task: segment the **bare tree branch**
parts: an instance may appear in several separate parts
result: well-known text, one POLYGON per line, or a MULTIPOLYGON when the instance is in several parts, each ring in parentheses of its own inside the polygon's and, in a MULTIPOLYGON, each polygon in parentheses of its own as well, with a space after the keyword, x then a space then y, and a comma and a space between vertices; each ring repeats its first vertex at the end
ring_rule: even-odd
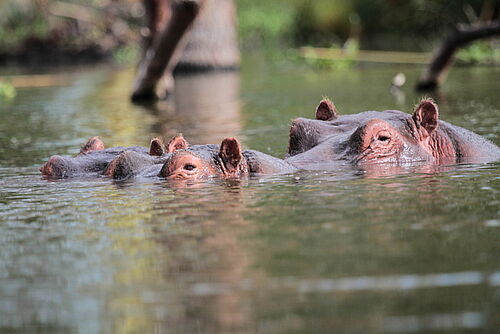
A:
POLYGON ((489 37, 500 34, 500 21, 492 21, 494 22, 470 25, 459 25, 454 32, 447 36, 438 48, 434 52, 431 60, 429 64, 425 69, 417 85, 417 90, 433 90, 443 81, 448 68, 450 67, 453 62, 453 57, 455 53, 459 48, 463 47, 473 41, 489 37))

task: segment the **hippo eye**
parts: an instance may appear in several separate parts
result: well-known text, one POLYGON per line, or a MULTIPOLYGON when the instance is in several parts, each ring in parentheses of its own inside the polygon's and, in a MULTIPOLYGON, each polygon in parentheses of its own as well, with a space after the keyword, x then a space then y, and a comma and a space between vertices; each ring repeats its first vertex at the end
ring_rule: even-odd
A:
POLYGON ((391 138, 390 137, 382 135, 381 134, 378 138, 379 141, 387 141, 391 138))
POLYGON ((381 142, 387 142, 391 139, 390 134, 386 131, 382 131, 377 134, 377 140, 381 142))
POLYGON ((196 169, 196 166, 195 166, 191 164, 185 164, 183 168, 186 170, 190 171, 196 169))

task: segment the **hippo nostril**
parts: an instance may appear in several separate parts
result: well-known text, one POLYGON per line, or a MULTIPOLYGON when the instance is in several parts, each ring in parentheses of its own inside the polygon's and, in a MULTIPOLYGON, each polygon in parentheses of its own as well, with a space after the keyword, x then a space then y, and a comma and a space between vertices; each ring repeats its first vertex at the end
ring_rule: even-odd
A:
POLYGON ((184 175, 181 173, 170 173, 172 174, 167 174, 166 178, 169 179, 173 180, 177 180, 184 179, 184 175))

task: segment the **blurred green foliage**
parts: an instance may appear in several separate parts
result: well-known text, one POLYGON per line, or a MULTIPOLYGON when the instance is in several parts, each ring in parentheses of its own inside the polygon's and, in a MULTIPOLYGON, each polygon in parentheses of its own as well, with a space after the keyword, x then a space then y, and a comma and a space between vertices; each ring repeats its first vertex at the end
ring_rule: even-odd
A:
POLYGON ((5 81, 0 80, 0 101, 5 100, 10 100, 12 99, 17 95, 15 87, 10 83, 5 81))
POLYGON ((265 1, 243 0, 237 0, 238 9, 239 29, 239 34, 244 46, 249 49, 260 47, 282 46, 287 45, 294 18, 294 4, 298 1, 294 0, 285 1, 283 0, 265 1))
POLYGON ((280 45, 297 46, 309 45, 325 47, 344 42, 350 38, 360 39, 361 48, 403 50, 427 50, 432 47, 432 43, 460 22, 469 23, 494 15, 494 5, 499 1, 489 0, 409 0, 403 1, 393 0, 237 0, 240 23, 239 27, 243 46, 252 49, 256 46, 280 45))
POLYGON ((0 15, 0 59, 20 57, 24 60, 29 62, 32 58, 42 62, 60 61, 64 58, 76 60, 83 58, 95 59, 112 56, 115 51, 125 46, 136 45, 139 39, 139 28, 144 11, 140 0, 122 0, 118 1, 100 0, 0 0, 0 12, 4 15, 0 15))
POLYGON ((490 43, 486 41, 478 41, 465 48, 458 50, 456 57, 459 62, 468 64, 472 63, 476 63, 491 64, 500 63, 500 46, 496 47, 497 48, 493 47, 493 43, 490 43))
POLYGON ((135 63, 139 57, 140 51, 137 45, 125 45, 120 47, 113 52, 113 58, 117 63, 122 64, 128 64, 135 63))
POLYGON ((28 38, 43 38, 49 33, 49 25, 40 11, 34 10, 35 7, 27 6, 27 1, 11 1, 7 0, 0 3, 0 12, 7 14, 5 15, 0 15, 0 38, 2 49, 15 48, 22 41, 28 38), (25 24, 25 22, 29 22, 29 24, 25 24))
MULTIPOLYGON (((355 63, 354 56, 359 49, 370 50, 415 51, 431 51, 437 43, 459 23, 469 24, 498 18, 500 7, 500 1, 494 0, 362 0, 237 0, 239 15, 239 27, 242 49, 248 51, 262 48, 269 51, 276 57, 276 53, 271 50, 293 47, 308 46, 342 49, 346 59, 320 59, 312 57, 304 57, 308 64, 325 69, 335 69, 348 67, 355 63)), ((458 59, 463 63, 499 63, 499 45, 489 41, 479 41, 459 52, 458 59)), ((282 58, 285 53, 281 52, 282 58)))
MULTIPOLYGON (((271 50, 275 53, 286 54, 282 50, 306 45, 322 47, 345 48, 346 41, 356 41, 356 48, 367 49, 414 51, 428 51, 458 22, 467 23, 490 19, 498 13, 500 5, 498 0, 281 0, 235 0, 237 4, 241 46, 244 51, 260 49, 271 50)), ((131 62, 137 59, 142 22, 144 13, 141 0, 0 0, 0 62, 2 57, 33 54, 45 56, 45 61, 60 54, 67 58, 112 56, 120 62, 131 62)), ((459 53, 462 59, 471 61, 491 56, 496 49, 484 43, 459 53)))
POLYGON ((343 45, 337 44, 333 44, 329 49, 338 51, 342 51, 344 57, 340 59, 326 58, 321 58, 315 57, 315 54, 313 50, 305 50, 305 54, 301 57, 307 64, 316 68, 330 70, 338 70, 350 68, 356 64, 356 56, 359 50, 359 42, 355 39, 350 39, 343 45))

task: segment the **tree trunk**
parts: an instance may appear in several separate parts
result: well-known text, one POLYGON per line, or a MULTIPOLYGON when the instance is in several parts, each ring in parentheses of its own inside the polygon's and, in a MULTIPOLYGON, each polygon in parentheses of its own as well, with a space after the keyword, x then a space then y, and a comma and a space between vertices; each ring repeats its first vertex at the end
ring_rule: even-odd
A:
POLYGON ((197 19, 194 23, 187 40, 187 43, 176 66, 175 71, 221 70, 238 68, 240 63, 240 58, 236 27, 236 9, 233 0, 207 0, 205 6, 197 19))
POLYGON ((144 0, 148 32, 144 38, 144 51, 135 82, 132 97, 133 101, 155 99, 157 94, 161 96, 173 91, 173 78, 172 74, 174 70, 185 72, 190 71, 225 69, 233 69, 239 66, 239 52, 237 43, 236 24, 236 14, 233 0, 144 0))

